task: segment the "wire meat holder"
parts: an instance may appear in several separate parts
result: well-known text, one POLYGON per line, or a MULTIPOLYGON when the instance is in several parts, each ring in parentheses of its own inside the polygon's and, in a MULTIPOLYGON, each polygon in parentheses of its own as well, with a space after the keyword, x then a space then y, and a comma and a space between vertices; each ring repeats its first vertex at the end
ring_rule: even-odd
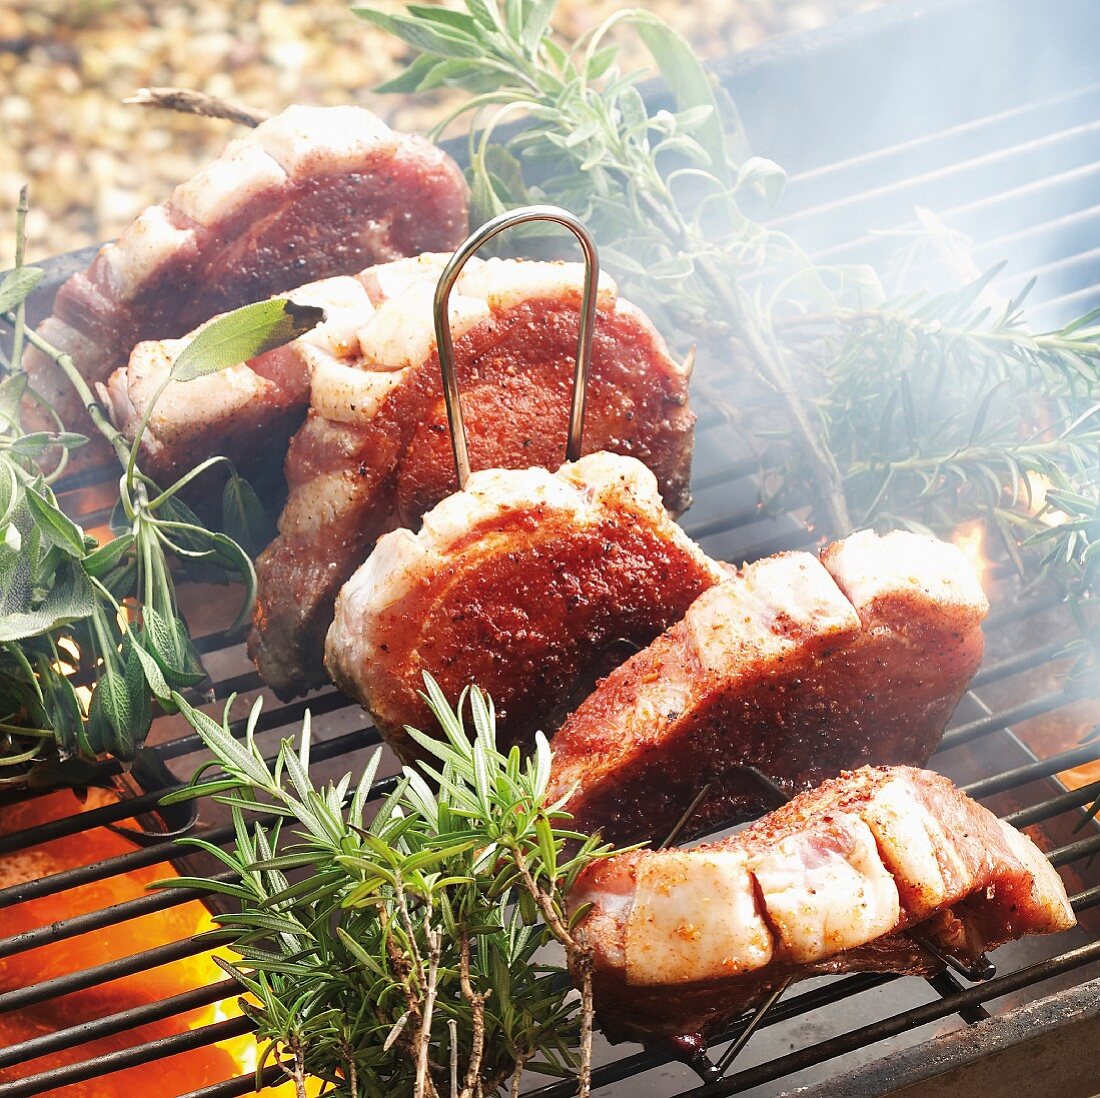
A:
POLYGON ((595 241, 581 220, 562 208, 546 205, 531 205, 497 215, 470 235, 452 255, 441 274, 433 298, 433 318, 446 407, 459 491, 464 489, 471 473, 466 429, 463 419, 448 306, 453 288, 466 264, 484 245, 509 228, 540 221, 564 226, 570 230, 581 246, 584 257, 584 276, 577 348, 567 434, 566 461, 577 461, 582 455, 582 441, 587 385, 590 371, 599 284, 599 257, 595 241))

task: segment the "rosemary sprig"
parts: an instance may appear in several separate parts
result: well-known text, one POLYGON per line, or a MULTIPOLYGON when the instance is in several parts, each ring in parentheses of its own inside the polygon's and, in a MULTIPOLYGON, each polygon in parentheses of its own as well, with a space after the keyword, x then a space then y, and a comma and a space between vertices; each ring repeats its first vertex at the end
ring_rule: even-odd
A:
MULTIPOLYGON (((250 557, 229 534, 206 528, 179 497, 197 476, 226 459, 210 458, 164 491, 142 473, 137 461, 141 435, 130 445, 112 425, 71 358, 25 325, 24 304, 43 272, 22 265, 23 192, 21 196, 16 268, 0 282, 0 317, 12 326, 11 356, 0 389, 0 785, 87 781, 93 774, 88 765, 107 753, 126 765, 132 762, 148 731, 155 707, 174 712, 173 691, 198 686, 206 675, 177 604, 170 559, 204 570, 204 578, 243 583, 242 608, 232 630, 249 618, 256 581, 250 557), (123 469, 112 525, 114 537, 100 545, 65 514, 50 485, 63 472, 67 453, 87 440, 66 430, 55 414, 56 432, 24 432, 19 414, 26 398, 36 398, 21 367, 25 343, 50 356, 74 386, 94 425, 111 445, 123 469), (63 458, 48 477, 39 472, 38 459, 59 449, 63 458)), ((279 301, 247 307, 210 324, 176 363, 171 380, 182 381, 223 368, 292 339, 318 322, 323 313, 279 301)), ((225 510, 246 542, 258 523, 257 504, 251 488, 232 471, 225 488, 225 510)))
MULTIPOLYGON (((1100 399, 1100 330, 1093 315, 1051 333, 1034 333, 1023 322, 1022 296, 999 315, 980 304, 993 272, 961 290, 886 300, 879 276, 865 267, 817 266, 792 239, 751 214, 777 199, 785 177, 779 167, 749 153, 735 110, 684 42, 649 11, 619 11, 569 47, 550 30, 554 4, 537 0, 465 0, 458 11, 409 4, 399 15, 364 6, 356 14, 404 41, 414 56, 406 72, 381 89, 409 93, 447 86, 470 94, 438 127, 439 131, 468 114, 474 219, 531 201, 554 201, 584 218, 596 232, 607 264, 633 299, 648 309, 681 346, 703 345, 696 383, 706 387, 706 356, 745 362, 745 404, 783 411, 746 417, 780 478, 779 503, 809 506, 823 533, 842 536, 858 525, 926 525, 943 534, 973 517, 992 521, 1017 559, 1043 543, 1049 519, 1028 506, 1029 473, 1094 503, 1097 497, 1096 420, 1091 411, 1100 399), (650 53, 674 100, 674 110, 648 106, 636 86, 644 70, 624 71, 609 31, 632 28, 650 53)), ((1043 570, 1068 587, 1078 587, 1083 574, 1075 564, 1094 527, 1076 527, 1073 551, 1045 553, 1043 570)))
POLYGON ((243 743, 231 736, 226 718, 221 725, 177 696, 176 701, 214 758, 171 802, 207 796, 230 807, 237 835, 229 853, 197 839, 179 841, 211 854, 235 874, 232 882, 191 878, 162 881, 161 887, 203 887, 239 901, 240 910, 216 917, 240 962, 224 966, 251 996, 240 1001, 263 1045, 257 1073, 274 1060, 304 1096, 306 1076, 321 1079, 342 1098, 403 1094, 479 1098, 509 1084, 516 1095, 524 1068, 560 1076, 577 1071, 581 1096, 589 1092, 592 1008, 588 950, 565 911, 564 896, 584 866, 613 851, 571 830, 561 804, 543 804, 550 767, 549 743, 539 734, 531 758, 497 750, 492 701, 475 688, 465 692, 454 710, 428 676, 424 697, 444 734, 443 740, 408 730, 435 763, 406 769, 368 822, 368 810, 381 753, 377 751, 354 787, 351 775, 319 789, 309 777, 310 727, 307 716, 298 745, 285 740, 271 768, 253 740, 261 705, 252 708, 243 743), (546 946, 563 947, 582 988, 579 1008, 562 967, 545 959, 546 946), (464 727, 467 711, 475 729, 471 740, 464 727))

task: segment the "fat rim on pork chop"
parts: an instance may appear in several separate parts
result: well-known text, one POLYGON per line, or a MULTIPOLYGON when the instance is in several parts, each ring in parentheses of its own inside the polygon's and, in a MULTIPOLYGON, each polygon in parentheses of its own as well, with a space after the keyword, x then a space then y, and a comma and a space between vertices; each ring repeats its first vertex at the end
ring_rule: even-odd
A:
MULTIPOLYGON (((286 698, 324 681, 323 650, 337 592, 369 554, 378 536, 401 526, 416 528, 424 512, 456 489, 431 308, 440 265, 411 261, 387 275, 386 295, 358 334, 360 358, 354 366, 330 362, 313 370, 310 415, 292 441, 285 466, 291 493, 280 520, 278 537, 257 562, 259 593, 249 649, 266 683, 286 698)), ((580 264, 473 259, 464 268, 450 301, 450 322, 471 458, 474 468, 558 468, 565 450, 583 276, 580 264)), ((611 279, 600 282, 584 431, 584 451, 608 450, 638 458, 655 474, 665 505, 675 513, 687 506, 694 419, 688 405, 689 367, 674 362, 656 329, 640 311, 618 297, 611 279)))

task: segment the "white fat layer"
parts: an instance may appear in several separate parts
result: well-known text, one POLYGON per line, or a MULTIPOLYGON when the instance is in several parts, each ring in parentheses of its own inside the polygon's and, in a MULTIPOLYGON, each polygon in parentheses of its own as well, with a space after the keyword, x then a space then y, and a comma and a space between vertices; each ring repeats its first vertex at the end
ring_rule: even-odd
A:
MULTIPOLYGON (((193 434, 196 424, 230 419, 254 401, 262 399, 272 383, 256 374, 244 363, 183 383, 170 381, 158 399, 148 424, 149 436, 163 446, 169 446, 175 436, 193 434)), ((129 366, 113 373, 107 385, 113 422, 130 438, 178 356, 189 339, 139 342, 132 353, 129 366)))
POLYGON ((280 532, 305 540, 333 522, 346 508, 348 500, 348 479, 345 473, 339 471, 320 475, 310 480, 310 493, 292 493, 279 519, 280 532))
POLYGON ((942 607, 955 607, 960 611, 980 617, 988 613, 988 603, 977 574, 958 547, 942 540, 905 531, 895 531, 880 537, 870 530, 863 530, 831 546, 825 554, 825 564, 862 617, 866 617, 880 597, 910 593, 922 595, 934 600, 942 607))
POLYGON ((251 136, 292 177, 315 168, 333 172, 358 166, 366 157, 387 154, 396 148, 397 140, 391 129, 378 117, 365 109, 352 106, 318 107, 294 105, 256 127, 251 136))
MULTIPOLYGON (((435 349, 435 336, 432 315, 434 284, 429 282, 417 282, 398 295, 382 302, 374 313, 358 331, 358 338, 365 369, 396 370, 424 362, 435 349)), ((449 302, 450 328, 453 340, 457 340, 481 321, 488 319, 490 312, 484 301, 453 293, 449 302)))
POLYGON ((121 301, 129 301, 148 279, 163 263, 189 245, 194 240, 194 230, 173 227, 164 206, 149 206, 124 231, 115 243, 105 245, 101 252, 109 267, 109 283, 114 294, 121 301))
POLYGON ((1076 918, 1066 892, 1065 886, 1056 870, 1029 837, 1002 820, 998 820, 1005 839, 1016 856, 1033 877, 1032 895, 1035 902, 1045 909, 1053 929, 1058 930, 1067 929, 1076 925, 1076 918))
MULTIPOLYGON (((450 257, 450 253, 423 253, 415 257, 403 258, 369 268, 359 276, 376 305, 387 299, 397 296, 416 284, 428 282, 434 287, 450 257)), ((471 257, 464 269, 464 273, 476 268, 484 262, 476 257, 471 257)))
POLYGON ((542 468, 535 467, 523 470, 489 469, 471 473, 464 491, 455 493, 445 498, 424 516, 422 528, 422 538, 440 554, 445 554, 472 529, 514 512, 541 509, 544 515, 567 516, 580 524, 584 521, 585 503, 583 496, 564 479, 542 468))
MULTIPOLYGON (((460 293, 485 300, 493 311, 502 311, 529 299, 554 298, 566 293, 579 293, 583 290, 584 265, 577 263, 551 262, 492 258, 473 268, 465 268, 455 289, 460 293)), ((598 287, 598 303, 609 308, 613 303, 617 292, 614 280, 601 272, 598 287)))
POLYGON ((311 370, 311 406, 315 412, 331 421, 341 423, 367 423, 372 419, 389 393, 398 386, 406 374, 403 370, 388 372, 370 371, 350 366, 315 348, 303 348, 303 355, 311 370))
POLYGON ((307 284, 282 295, 297 304, 318 306, 325 310, 325 321, 300 337, 298 343, 323 349, 338 358, 346 358, 358 351, 357 330, 373 315, 374 309, 366 290, 356 278, 349 276, 338 276, 307 284))
POLYGON ((175 188, 170 203, 179 211, 197 223, 206 227, 214 226, 239 207, 257 195, 280 186, 286 181, 286 174, 280 165, 250 136, 230 143, 218 158, 210 162, 188 180, 175 188))
POLYGON ((750 655, 754 663, 772 660, 796 649, 802 649, 810 638, 842 637, 859 630, 859 617, 819 561, 807 553, 785 553, 756 562, 745 569, 743 573, 702 594, 690 607, 687 616, 699 658, 704 668, 727 676, 750 655))
POLYGON ((894 880, 884 867, 870 829, 855 815, 835 812, 827 828, 805 831, 786 837, 762 854, 750 857, 749 866, 758 883, 769 921, 778 933, 783 953, 798 964, 821 960, 884 935, 894 928, 899 918, 899 896, 894 880))
POLYGON ((771 935, 757 908, 752 876, 741 851, 668 851, 639 861, 634 901, 625 930, 625 975, 627 983, 639 986, 682 983, 726 977, 759 969, 771 961, 773 950, 771 935))
POLYGON ((955 838, 946 832, 940 820, 927 809, 907 777, 896 777, 877 788, 869 803, 861 808, 860 814, 876 837, 885 863, 898 882, 912 917, 919 920, 950 899, 959 882, 967 881, 970 874, 958 851, 955 838))

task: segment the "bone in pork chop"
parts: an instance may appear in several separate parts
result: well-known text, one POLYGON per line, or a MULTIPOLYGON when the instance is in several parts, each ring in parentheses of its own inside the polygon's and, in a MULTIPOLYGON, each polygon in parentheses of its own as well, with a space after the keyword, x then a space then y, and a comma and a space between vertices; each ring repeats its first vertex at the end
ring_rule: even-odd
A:
MULTIPOLYGON (((415 528, 424 512, 456 489, 431 309, 440 264, 428 257, 379 271, 376 311, 359 331, 359 360, 353 364, 328 362, 313 371, 310 415, 291 443, 285 467, 291 494, 280 521, 280 536, 258 560, 259 595, 250 650, 266 682, 284 698, 323 680, 323 645, 338 590, 365 559, 379 535, 402 526, 415 528)), ((581 265, 507 260, 469 261, 458 281, 450 305, 458 378, 474 468, 558 467, 564 456, 583 276, 581 265)), ((675 512, 686 507, 694 418, 688 408, 688 371, 670 358, 660 336, 641 312, 618 297, 610 279, 600 286, 584 432, 585 452, 608 450, 637 457, 655 473, 666 506, 675 512)))
POLYGON ((915 927, 943 952, 969 962, 988 949, 1028 934, 1059 932, 1076 924, 1061 879, 1031 840, 980 806, 939 775, 907 767, 875 767, 847 773, 801 795, 734 837, 688 850, 637 851, 593 864, 580 876, 568 899, 571 909, 592 904, 577 926, 593 948, 595 1005, 605 1032, 614 1039, 702 1034, 752 1007, 783 979, 861 971, 931 975, 943 965, 903 932, 915 927))
POLYGON ((745 765, 756 766, 790 793, 862 763, 924 763, 937 745, 947 721, 980 662, 983 649, 981 623, 989 608, 975 572, 955 545, 902 531, 879 537, 867 530, 827 547, 820 560, 807 553, 785 553, 759 561, 699 597, 677 624, 603 680, 555 734, 550 797, 566 796, 577 828, 619 843, 664 838, 702 788, 710 786, 691 818, 696 830, 754 817, 772 805, 745 765))
POLYGON ((303 286, 282 295, 297 304, 322 307, 326 318, 321 324, 290 343, 235 366, 185 382, 171 381, 160 391, 177 358, 206 325, 179 339, 141 341, 134 349, 126 366, 113 372, 106 385, 99 384, 99 393, 117 427, 132 442, 145 415, 152 410, 141 439, 140 461, 143 471, 164 484, 216 453, 230 458, 238 467, 253 473, 280 463, 292 433, 299 427, 309 403, 309 381, 314 366, 320 358, 342 359, 357 345, 355 333, 374 310, 364 284, 353 276, 339 276, 303 286))
POLYGON ((528 743, 537 728, 549 731, 550 713, 584 667, 597 663, 602 649, 615 640, 644 645, 680 616, 699 593, 724 578, 723 567, 709 560, 670 518, 662 505, 654 476, 636 459, 598 452, 551 473, 543 469, 474 472, 465 491, 450 496, 428 513, 417 536, 402 528, 386 535, 339 595, 327 643, 327 664, 335 682, 369 709, 378 728, 407 761, 416 751, 403 726, 431 729, 435 723, 419 694, 427 671, 450 698, 475 681, 493 697, 501 740, 528 743))
MULTIPOLYGON (((291 107, 229 144, 221 156, 175 189, 165 205, 149 207, 112 243, 105 245, 87 270, 70 278, 58 291, 51 316, 40 328, 41 335, 72 356, 83 376, 92 383, 105 381, 139 340, 179 337, 216 314, 329 275, 350 274, 379 261, 458 246, 467 231, 467 189, 459 169, 446 154, 420 137, 397 134, 362 107, 291 107)), ((44 354, 29 351, 26 358, 32 384, 59 412, 70 430, 88 427, 84 411, 65 377, 44 354)))

